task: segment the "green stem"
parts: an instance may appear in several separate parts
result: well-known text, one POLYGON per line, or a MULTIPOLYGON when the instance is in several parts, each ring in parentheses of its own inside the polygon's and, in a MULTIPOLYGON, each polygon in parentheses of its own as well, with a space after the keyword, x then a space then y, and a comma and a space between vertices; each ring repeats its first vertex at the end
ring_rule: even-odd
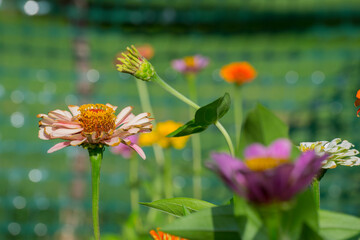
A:
MULTIPOLYGON (((202 169, 201 160, 202 159, 201 152, 201 141, 200 136, 199 134, 195 134, 191 136, 192 147, 193 163, 193 194, 194 198, 198 199, 202 199, 202 195, 201 188, 202 190, 201 173, 202 169)), ((185 76, 187 80, 189 92, 189 96, 193 101, 197 101, 197 95, 196 82, 195 75, 191 74, 191 75, 187 74, 185 76)), ((189 108, 189 112, 190 118, 193 118, 194 114, 193 110, 189 108)))
POLYGON ((241 86, 235 84, 234 87, 233 95, 234 97, 234 114, 236 139, 235 143, 236 145, 236 149, 235 153, 237 156, 238 145, 239 147, 241 135, 242 119, 242 103, 241 90, 241 86))
MULTIPOLYGON (((152 116, 154 116, 150 101, 150 99, 146 82, 136 79, 137 86, 139 94, 140 101, 143 111, 149 112, 152 116)), ((153 147, 154 154, 155 156, 155 160, 157 164, 157 172, 161 172, 163 168, 164 162, 164 154, 163 149, 159 146, 155 144, 151 147, 153 147)), ((161 180, 161 176, 160 174, 156 174, 154 182, 154 191, 152 195, 152 199, 153 201, 157 200, 161 198, 162 187, 161 180)), ((156 210, 150 209, 147 216, 147 221, 152 223, 155 219, 157 212, 156 210)), ((153 121, 153 125, 156 125, 156 121, 154 119, 153 121)))
POLYGON ((131 208, 133 212, 138 212, 139 210, 139 203, 138 205, 139 200, 139 196, 138 177, 138 170, 139 160, 138 156, 133 154, 132 158, 130 160, 129 172, 130 192, 130 196, 131 208))
POLYGON ((311 187, 315 200, 317 207, 317 209, 320 209, 320 181, 318 179, 314 178, 313 183, 312 181, 311 187))
POLYGON ((92 208, 93 222, 94 234, 95 240, 100 240, 99 216, 99 193, 100 175, 101 163, 102 161, 104 148, 102 147, 96 146, 92 148, 90 146, 88 149, 91 165, 92 188, 92 208))
POLYGON ((164 170, 163 174, 164 180, 163 178, 164 184, 164 188, 165 198, 170 199, 168 198, 173 198, 173 188, 172 169, 172 164, 171 149, 167 149, 166 154, 164 165, 164 170))
MULTIPOLYGON (((165 89, 167 91, 190 106, 196 109, 196 110, 200 108, 201 107, 180 93, 169 85, 156 74, 154 74, 154 76, 150 79, 155 82, 165 89)), ((229 135, 225 129, 221 124, 221 123, 217 121, 215 124, 224 136, 229 148, 230 154, 234 156, 234 148, 231 139, 229 135)))
POLYGON ((275 206, 269 206, 265 208, 267 209, 262 209, 261 214, 267 231, 268 237, 269 240, 275 240, 284 239, 282 235, 281 234, 281 211, 278 206, 274 205, 275 206))

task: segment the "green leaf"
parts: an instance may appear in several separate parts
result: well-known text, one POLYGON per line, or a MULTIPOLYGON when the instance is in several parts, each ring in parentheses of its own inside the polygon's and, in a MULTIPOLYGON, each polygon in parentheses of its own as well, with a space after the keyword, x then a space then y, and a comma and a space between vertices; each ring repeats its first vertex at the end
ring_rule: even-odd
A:
MULTIPOLYGON (((289 138, 288 133, 288 126, 274 114, 269 110, 260 104, 258 104, 253 110, 249 112, 245 120, 241 134, 241 140, 236 152, 241 157, 244 150, 247 146, 253 143, 260 143, 266 146, 270 145, 273 141, 279 138, 289 138)), ((300 151, 297 147, 293 146, 292 153, 292 159, 299 155, 300 151)))
POLYGON ((198 109, 195 114, 195 118, 179 128, 173 132, 167 135, 167 137, 179 137, 188 135, 201 132, 207 129, 208 126, 215 123, 227 113, 230 107, 231 101, 229 94, 225 93, 223 97, 221 97, 213 102, 209 104, 198 109))
POLYGON ((310 189, 309 189, 304 192, 298 195, 291 204, 289 209, 283 212, 282 217, 282 226, 283 230, 287 235, 293 237, 290 239, 302 239, 304 238, 299 238, 300 234, 304 235, 305 234, 310 234, 318 232, 319 229, 318 222, 317 205, 313 195, 310 189), (309 227, 311 229, 305 229, 309 227))
POLYGON ((217 206, 213 204, 205 201, 196 199, 179 197, 179 198, 164 199, 158 200, 148 203, 139 203, 145 206, 151 207, 175 216, 179 217, 184 216, 188 213, 184 211, 184 207, 185 208, 191 213, 201 210, 201 209, 214 207, 217 206))
POLYGON ((256 142, 261 143, 265 145, 269 145, 273 140, 280 138, 288 138, 288 126, 284 123, 275 115, 270 111, 260 104, 258 104, 255 109, 249 112, 244 123, 242 131, 240 145, 238 146, 239 150, 238 152, 242 153, 245 147, 252 143, 256 142))
POLYGON ((235 215, 239 225, 239 229, 244 229, 244 230, 241 234, 242 238, 245 239, 254 239, 254 238, 260 229, 263 224, 259 215, 256 211, 252 206, 248 204, 246 200, 238 196, 234 195, 233 202, 234 200, 234 215, 235 215), (242 222, 245 217, 245 223, 242 222))
POLYGON ((320 229, 320 233, 325 239, 338 240, 348 239, 357 235, 360 234, 360 218, 353 216, 341 213, 332 212, 330 211, 320 210, 319 213, 320 229))
POLYGON ((178 219, 166 226, 160 229, 163 231, 174 235, 193 240, 236 240, 240 239, 239 234, 238 225, 234 217, 233 212, 233 208, 230 204, 226 206, 216 207, 203 209, 197 212, 184 217, 178 219))

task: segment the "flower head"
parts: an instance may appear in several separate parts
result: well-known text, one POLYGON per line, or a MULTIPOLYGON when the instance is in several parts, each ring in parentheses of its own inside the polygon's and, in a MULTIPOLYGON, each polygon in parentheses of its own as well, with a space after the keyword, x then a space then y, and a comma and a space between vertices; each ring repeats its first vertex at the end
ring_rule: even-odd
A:
POLYGON ((235 62, 230 64, 229 64, 221 68, 220 72, 220 76, 225 80, 230 83, 234 83, 238 85, 241 85, 245 83, 250 82, 257 76, 257 73, 253 66, 251 65, 247 62, 235 62))
MULTIPOLYGON (((125 144, 120 144, 116 146, 110 148, 110 151, 115 154, 120 155, 124 158, 126 159, 130 159, 132 155, 133 151, 133 149, 127 145, 125 144)), ((135 144, 138 144, 138 135, 132 135, 126 138, 126 139, 135 144)))
POLYGON ((57 139, 66 140, 57 144, 48 150, 48 154, 68 146, 76 146, 80 145, 84 147, 91 147, 91 145, 100 145, 115 146, 120 144, 124 144, 134 149, 141 157, 145 159, 145 155, 141 148, 135 143, 128 139, 129 136, 144 132, 151 132, 152 128, 150 113, 142 113, 136 116, 131 113, 133 107, 129 106, 125 108, 116 116, 115 113, 117 107, 110 104, 87 104, 80 106, 68 105, 70 111, 60 110, 56 110, 52 111, 47 114, 38 114, 37 117, 42 118, 39 122, 39 138, 44 140, 57 139))
MULTIPOLYGON (((356 97, 357 98, 354 104, 356 108, 357 107, 360 106, 360 88, 357 92, 356 97)), ((357 111, 357 117, 359 117, 360 107, 357 111)))
POLYGON ((315 176, 321 168, 322 161, 327 157, 326 155, 320 156, 316 155, 314 151, 308 151, 302 154, 294 163, 290 161, 290 154, 292 145, 290 141, 286 139, 278 139, 268 147, 262 145, 257 143, 251 145, 245 149, 244 155, 245 159, 244 162, 229 155, 217 153, 212 155, 214 162, 210 162, 208 166, 217 173, 219 174, 222 179, 235 193, 246 198, 253 203, 259 203, 266 204, 281 201, 288 201, 296 194, 310 184, 315 176))
POLYGON ((174 131, 179 128, 182 124, 170 120, 168 121, 158 123, 152 132, 147 134, 141 134, 139 140, 139 144, 142 146, 149 146, 156 143, 157 144, 164 148, 174 147, 176 149, 180 149, 184 148, 189 137, 190 136, 178 137, 166 137, 168 134, 174 131))
POLYGON ((194 74, 198 72, 207 66, 209 62, 209 59, 200 55, 197 55, 193 56, 188 56, 182 59, 177 59, 172 61, 172 67, 177 71, 184 74, 194 74))
POLYGON ((159 230, 159 228, 158 227, 157 231, 153 230, 150 231, 150 234, 154 240, 187 240, 187 239, 171 235, 167 233, 165 233, 159 230))
POLYGON ((339 165, 350 166, 356 166, 360 165, 360 158, 355 156, 355 155, 359 154, 359 151, 355 149, 350 149, 355 146, 346 140, 341 140, 340 138, 336 138, 331 141, 304 142, 300 143, 299 149, 303 152, 310 151, 308 150, 313 150, 320 156, 327 154, 328 158, 321 163, 323 164, 322 168, 327 169, 331 168, 335 168, 339 165))
POLYGON ((151 77, 155 74, 155 71, 152 65, 147 61, 145 57, 142 56, 136 48, 132 45, 131 48, 127 47, 127 53, 122 53, 122 57, 117 58, 117 59, 120 63, 116 65, 118 71, 131 74, 135 76, 135 77, 144 81, 150 81, 151 77))

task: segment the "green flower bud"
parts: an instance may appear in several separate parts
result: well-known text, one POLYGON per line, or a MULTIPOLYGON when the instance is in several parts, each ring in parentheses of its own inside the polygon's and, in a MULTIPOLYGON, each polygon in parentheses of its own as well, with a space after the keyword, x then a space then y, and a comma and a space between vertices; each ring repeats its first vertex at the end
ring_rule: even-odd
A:
POLYGON ((132 45, 131 48, 127 47, 127 53, 122 53, 123 57, 117 58, 120 62, 120 64, 116 64, 117 70, 124 73, 128 73, 144 81, 150 81, 153 76, 154 76, 155 72, 155 70, 151 63, 149 62, 141 55, 140 54, 136 48, 132 45))

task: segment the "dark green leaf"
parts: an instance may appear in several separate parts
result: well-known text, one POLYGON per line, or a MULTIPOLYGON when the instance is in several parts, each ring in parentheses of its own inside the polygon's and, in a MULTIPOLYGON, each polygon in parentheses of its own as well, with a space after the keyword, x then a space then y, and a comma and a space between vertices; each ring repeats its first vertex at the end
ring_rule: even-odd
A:
POLYGON ((211 103, 198 109, 195 114, 195 118, 179 128, 173 132, 167 135, 167 137, 179 137, 188 135, 201 132, 207 129, 208 126, 215 123, 227 113, 230 107, 231 101, 229 94, 225 92, 225 95, 211 103))
POLYGON ((197 212, 181 218, 176 220, 170 224, 161 229, 162 231, 178 236, 186 238, 193 240, 236 240, 240 239, 238 231, 238 225, 234 217, 233 212, 233 208, 230 204, 226 206, 216 207, 204 209, 197 212))
POLYGON ((139 203, 145 206, 151 207, 175 216, 180 217, 186 215, 186 212, 184 212, 184 208, 185 208, 191 213, 198 211, 205 208, 210 208, 216 206, 214 204, 201 200, 189 198, 184 198, 180 197, 178 198, 164 199, 158 200, 148 203, 139 203))
POLYGON ((345 214, 328 211, 322 210, 319 211, 320 233, 325 239, 338 240, 348 239, 357 235, 360 234, 360 218, 353 216, 345 214))

